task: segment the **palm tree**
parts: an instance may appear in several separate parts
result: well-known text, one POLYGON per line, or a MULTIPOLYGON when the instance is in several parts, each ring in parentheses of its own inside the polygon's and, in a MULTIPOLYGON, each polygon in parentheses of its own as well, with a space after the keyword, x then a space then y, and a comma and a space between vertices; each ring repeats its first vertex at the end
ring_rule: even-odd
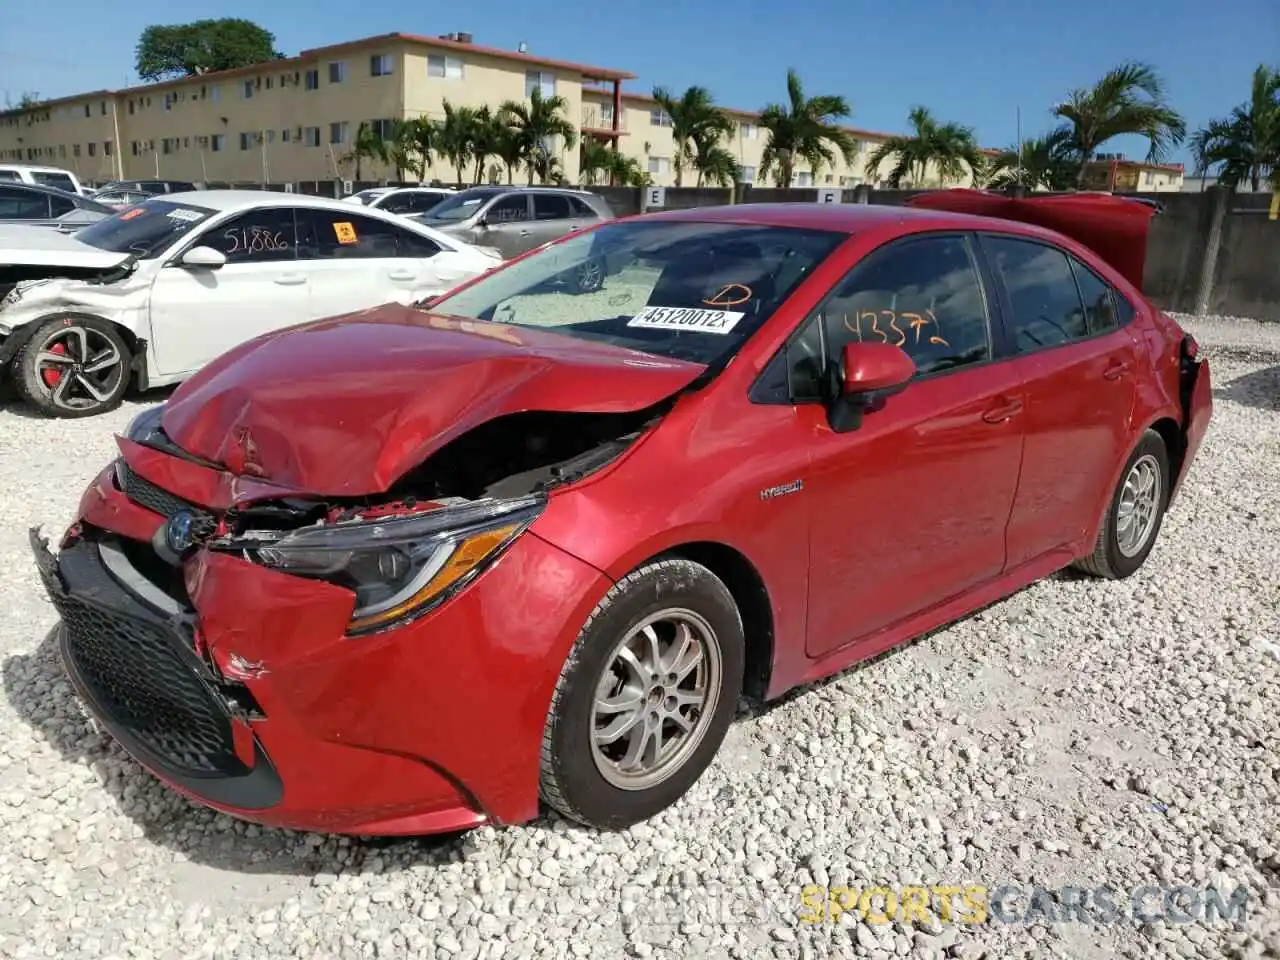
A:
POLYGON ((1077 187, 1082 186, 1088 164, 1099 147, 1116 136, 1135 135, 1145 138, 1149 145, 1147 161, 1152 163, 1160 161, 1168 150, 1182 143, 1186 135, 1185 119, 1167 104, 1162 80, 1150 65, 1137 62, 1127 62, 1109 71, 1091 89, 1077 89, 1071 92, 1066 101, 1055 106, 1053 114, 1065 122, 1081 164, 1077 179, 1077 187))
POLYGON ((601 175, 608 176, 613 166, 613 158, 616 153, 608 144, 596 137, 586 136, 581 143, 579 157, 580 180, 585 185, 596 185, 601 175))
POLYGON ((482 180, 486 163, 491 157, 500 156, 500 148, 506 133, 506 128, 486 104, 476 111, 472 139, 472 158, 475 164, 474 184, 479 185, 482 180))
POLYGON ((351 148, 343 159, 349 162, 354 162, 354 181, 362 181, 362 165, 364 160, 376 160, 386 163, 390 162, 390 147, 374 126, 367 122, 361 122, 358 126, 356 136, 351 148))
POLYGON ((667 88, 659 86, 652 90, 653 99, 670 119, 674 153, 672 161, 675 177, 674 187, 679 188, 683 185, 683 172, 686 166, 697 168, 696 158, 699 152, 714 148, 721 138, 732 135, 734 122, 716 106, 709 89, 699 86, 691 86, 677 99, 667 88))
POLYGON ((476 132, 478 124, 478 111, 471 107, 455 107, 447 99, 443 101, 444 118, 437 134, 437 148, 441 155, 455 168, 456 182, 461 187, 465 182, 465 169, 470 163, 474 154, 476 132))
POLYGON ((911 176, 919 186, 924 184, 930 165, 936 169, 943 184, 964 178, 967 172, 980 164, 980 152, 972 129, 953 122, 939 123, 925 106, 914 106, 909 113, 910 134, 890 138, 879 145, 868 159, 868 170, 876 177, 884 161, 892 159, 893 164, 887 179, 893 189, 899 188, 903 180, 911 176))
POLYGON ((1017 144, 1007 148, 994 160, 995 171, 989 185, 1002 188, 1020 184, 1032 190, 1041 189, 1056 191, 1067 191, 1077 184, 1080 170, 1080 162, 1072 141, 1071 131, 1065 128, 1058 128, 1045 135, 1024 140, 1020 153, 1017 144))
POLYGON ((1255 193, 1264 179, 1270 179, 1274 189, 1280 189, 1276 183, 1280 167, 1280 71, 1261 65, 1254 71, 1250 101, 1234 108, 1230 116, 1213 120, 1191 138, 1191 145, 1198 175, 1204 176, 1212 167, 1218 168, 1218 182, 1233 191, 1247 180, 1255 193))
POLYGON ((564 114, 568 107, 568 101, 562 96, 543 97, 540 87, 534 87, 528 101, 505 101, 497 113, 503 123, 514 131, 520 147, 518 155, 528 171, 528 184, 532 187, 535 174, 541 169, 544 183, 551 175, 547 159, 550 155, 546 145, 555 137, 562 138, 565 149, 573 149, 577 144, 577 129, 564 114))
POLYGON ((705 181, 725 187, 730 187, 737 181, 740 171, 739 163, 731 151, 715 142, 708 143, 695 138, 693 165, 698 175, 696 186, 701 187, 705 181))
POLYGON ((523 144, 518 132, 503 124, 500 117, 496 118, 499 128, 495 143, 494 155, 502 162, 506 171, 508 184, 514 184, 514 172, 522 165, 524 153, 523 144))
POLYGON ((419 181, 425 180, 440 141, 440 125, 426 116, 422 116, 402 123, 400 130, 402 138, 398 147, 404 151, 407 166, 415 173, 419 181))
POLYGON ((840 154, 848 165, 853 165, 857 142, 851 134, 835 125, 836 121, 848 117, 851 113, 847 100, 838 95, 822 95, 806 99, 800 78, 793 68, 787 71, 788 102, 784 104, 770 104, 761 112, 760 125, 770 133, 761 159, 759 173, 762 179, 772 171, 776 185, 786 187, 791 185, 797 160, 806 160, 815 176, 823 164, 834 165, 836 151, 840 154))

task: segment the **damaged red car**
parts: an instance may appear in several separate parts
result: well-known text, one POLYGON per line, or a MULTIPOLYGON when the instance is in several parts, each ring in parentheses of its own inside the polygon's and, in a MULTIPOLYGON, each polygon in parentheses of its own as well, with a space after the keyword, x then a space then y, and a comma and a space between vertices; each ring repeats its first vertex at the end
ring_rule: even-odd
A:
POLYGON ((925 196, 912 208, 851 205, 748 205, 669 212, 616 221, 545 246, 428 304, 382 307, 268 334, 224 354, 131 424, 55 552, 35 528, 30 536, 43 582, 64 623, 59 639, 66 669, 85 706, 142 765, 184 795, 241 818, 300 829, 360 834, 419 834, 531 820, 544 804, 585 824, 614 829, 655 815, 689 791, 715 755, 742 695, 771 699, 962 616, 1070 564, 1107 579, 1131 576, 1145 560, 1211 418, 1209 370, 1194 341, 1140 291, 1150 207, 1113 197, 1008 198, 953 190, 925 196))

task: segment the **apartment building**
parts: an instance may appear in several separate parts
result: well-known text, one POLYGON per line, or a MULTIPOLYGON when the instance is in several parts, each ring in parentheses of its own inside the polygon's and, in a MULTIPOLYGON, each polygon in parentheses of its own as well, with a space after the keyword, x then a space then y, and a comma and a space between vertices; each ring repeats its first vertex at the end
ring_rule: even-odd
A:
MULTIPOLYGON (((618 98, 621 83, 635 74, 476 45, 467 34, 427 37, 396 33, 304 51, 298 56, 230 71, 46 101, 37 106, 0 113, 0 161, 61 165, 87 180, 152 177, 221 182, 353 179, 352 147, 360 123, 369 122, 386 131, 396 119, 443 116, 443 100, 459 106, 498 105, 507 100, 525 100, 536 86, 545 96, 564 96, 570 117, 581 116, 584 84, 618 98)), ((578 178, 578 152, 552 144, 570 181, 578 178)), ((368 180, 394 176, 394 169, 363 159, 361 175, 368 180)), ((437 159, 427 177, 455 179, 447 164, 437 159)))
MULTIPOLYGON (((503 101, 528 99, 533 89, 565 98, 569 119, 577 121, 582 136, 601 139, 636 159, 657 185, 675 185, 671 120, 650 96, 621 88, 635 74, 542 57, 526 51, 504 51, 477 45, 469 33, 432 37, 396 33, 344 42, 251 67, 112 91, 103 90, 0 113, 0 161, 49 164, 69 168, 85 181, 151 177, 210 182, 283 182, 358 178, 352 150, 360 124, 367 122, 386 133, 396 120, 420 117, 443 118, 443 105, 497 108, 503 101)), ((802 162, 796 168, 796 186, 848 186, 883 182, 889 163, 876 172, 867 170, 868 157, 890 134, 848 128, 858 144, 854 162, 814 171, 802 162)), ((758 174, 767 139, 756 112, 727 109, 736 129, 725 145, 738 159, 744 181, 766 184, 758 174)), ((579 151, 551 143, 569 182, 579 181, 579 151)), ((359 179, 374 180, 395 177, 394 168, 366 158, 359 162, 359 179)), ((448 163, 437 157, 426 176, 452 182, 457 176, 448 163)), ((944 185, 932 170, 918 186, 944 185)), ((696 184, 696 174, 686 172, 685 185, 696 184)))
POLYGON ((1182 191, 1185 172, 1184 164, 1159 164, 1128 160, 1121 154, 1104 154, 1099 155, 1086 166, 1082 185, 1084 189, 1129 192, 1159 192, 1182 191))

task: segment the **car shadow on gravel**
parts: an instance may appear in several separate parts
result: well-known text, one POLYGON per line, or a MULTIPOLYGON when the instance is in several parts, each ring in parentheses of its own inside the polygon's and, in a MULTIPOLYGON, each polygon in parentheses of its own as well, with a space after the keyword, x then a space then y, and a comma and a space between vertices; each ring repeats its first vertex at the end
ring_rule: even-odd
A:
MULTIPOLYGON (((140 828, 147 841, 172 851, 191 863, 235 873, 286 876, 380 872, 393 860, 395 866, 442 866, 461 859, 466 832, 423 837, 363 838, 307 833, 277 828, 261 827, 225 816, 186 799, 165 786, 124 752, 105 732, 96 732, 83 714, 63 670, 57 648, 60 627, 53 628, 33 653, 10 656, 3 663, 3 687, 9 703, 38 739, 52 746, 66 762, 92 771, 94 783, 86 785, 83 777, 74 777, 70 789, 105 790, 121 813, 140 828)), ((530 826, 547 826, 541 819, 530 826)))
POLYGON ((1259 370, 1238 377, 1214 388, 1213 393, 1215 400, 1226 400, 1252 408, 1267 411, 1280 411, 1280 364, 1259 370))

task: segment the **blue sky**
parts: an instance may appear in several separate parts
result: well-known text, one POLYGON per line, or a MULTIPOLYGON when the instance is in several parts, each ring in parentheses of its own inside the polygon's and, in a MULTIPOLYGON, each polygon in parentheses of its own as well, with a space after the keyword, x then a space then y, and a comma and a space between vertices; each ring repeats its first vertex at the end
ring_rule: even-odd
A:
MULTIPOLYGON (((785 70, 794 65, 810 93, 840 93, 850 100, 854 126, 897 133, 913 103, 925 104, 940 118, 973 125, 983 146, 1004 147, 1015 140, 1018 107, 1025 136, 1050 127, 1049 107, 1074 87, 1088 85, 1110 67, 1126 59, 1147 60, 1163 74, 1173 103, 1194 129, 1246 98, 1251 73, 1259 62, 1280 63, 1280 4, 1275 0, 1236 0, 1224 9, 1204 0, 1162 0, 1158 3, 1088 0, 1036 5, 1026 0, 819 0, 790 4, 776 0, 739 0, 729 3, 647 0, 643 2, 490 0, 480 4, 408 4, 386 0, 278 0, 274 3, 172 1, 161 8, 62 0, 52 21, 47 7, 11 0, 0 36, 0 103, 30 90, 48 98, 137 82, 132 72, 137 35, 151 22, 186 22, 204 16, 238 16, 255 20, 276 34, 278 48, 287 54, 348 39, 395 31, 433 35, 456 30, 471 31, 479 44, 511 49, 524 40, 532 53, 635 72, 629 88, 648 93, 656 83, 680 90, 694 83, 708 86, 723 105, 752 110, 784 96, 785 70)), ((1117 141, 1106 148, 1142 156, 1143 144, 1117 141)))

